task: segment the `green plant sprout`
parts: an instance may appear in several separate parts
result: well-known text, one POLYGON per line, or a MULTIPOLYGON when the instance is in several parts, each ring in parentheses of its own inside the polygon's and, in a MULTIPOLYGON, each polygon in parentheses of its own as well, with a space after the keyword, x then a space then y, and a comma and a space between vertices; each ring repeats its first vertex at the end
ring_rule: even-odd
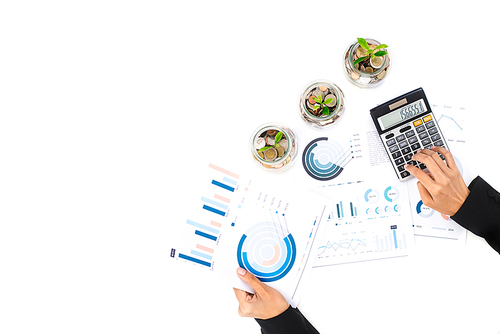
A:
POLYGON ((283 134, 281 131, 277 133, 275 137, 275 145, 267 146, 264 147, 258 150, 258 152, 262 152, 274 147, 278 147, 279 146, 279 142, 282 138, 283 134))
POLYGON ((353 64, 354 65, 355 65, 369 58, 373 59, 376 57, 381 57, 388 54, 388 52, 380 50, 381 49, 386 48, 389 46, 385 44, 381 44, 379 45, 374 49, 370 49, 368 42, 365 39, 361 38, 357 38, 359 44, 362 48, 366 50, 367 56, 361 57, 356 60, 353 64), (376 51, 379 50, 381 51, 376 51))
POLYGON ((314 111, 315 111, 321 108, 324 115, 329 115, 329 109, 326 105, 331 103, 333 100, 333 98, 329 98, 323 101, 321 94, 317 94, 319 95, 317 97, 313 96, 312 98, 315 102, 319 103, 319 105, 315 105, 312 107, 314 111))

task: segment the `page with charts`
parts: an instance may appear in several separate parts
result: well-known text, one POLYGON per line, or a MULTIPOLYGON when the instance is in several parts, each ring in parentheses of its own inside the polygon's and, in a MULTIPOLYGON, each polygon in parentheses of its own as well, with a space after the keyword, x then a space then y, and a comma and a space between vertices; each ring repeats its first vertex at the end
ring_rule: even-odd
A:
POLYGON ((263 185, 256 180, 228 169, 224 166, 210 163, 202 170, 204 181, 196 186, 196 196, 193 200, 192 209, 186 213, 186 219, 177 223, 183 225, 184 229, 177 245, 171 248, 170 258, 225 276, 237 288, 253 292, 251 288, 236 275, 236 268, 242 267, 254 274, 257 278, 281 292, 292 306, 296 306, 299 300, 301 289, 312 267, 314 258, 312 246, 326 219, 326 215, 329 211, 326 198, 296 188, 290 189, 286 187, 267 184, 263 185))

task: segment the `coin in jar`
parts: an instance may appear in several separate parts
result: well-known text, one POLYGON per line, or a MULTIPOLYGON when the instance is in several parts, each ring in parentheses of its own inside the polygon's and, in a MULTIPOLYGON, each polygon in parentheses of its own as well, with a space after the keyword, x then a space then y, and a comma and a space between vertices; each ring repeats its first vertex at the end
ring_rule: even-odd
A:
POLYGON ((283 147, 279 146, 275 147, 275 148, 278 154, 278 157, 282 157, 284 155, 285 151, 285 149, 283 147))
POLYGON ((283 139, 277 144, 281 147, 286 151, 288 147, 288 140, 284 139, 283 139))
POLYGON ((327 104, 325 104, 329 107, 334 107, 336 105, 337 101, 337 99, 335 95, 334 94, 330 94, 325 97, 325 101, 331 98, 332 100, 333 101, 327 104))
POLYGON ((274 148, 270 148, 265 151, 264 152, 265 159, 269 161, 273 161, 278 155, 278 153, 276 149, 274 148))
POLYGON ((261 137, 257 138, 254 142, 254 145, 255 149, 259 150, 260 149, 266 146, 266 142, 264 138, 259 138, 261 137))

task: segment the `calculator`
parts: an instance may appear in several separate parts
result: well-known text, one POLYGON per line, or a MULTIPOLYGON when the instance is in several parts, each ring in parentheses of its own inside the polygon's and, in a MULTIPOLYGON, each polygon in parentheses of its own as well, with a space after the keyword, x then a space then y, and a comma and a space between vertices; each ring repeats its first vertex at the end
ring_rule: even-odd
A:
MULTIPOLYGON (((400 181, 405 181, 414 177, 404 168, 405 164, 411 164, 423 170, 428 171, 425 165, 411 159, 417 150, 426 148, 430 149, 431 146, 440 146, 449 150, 444 137, 436 119, 431 109, 425 94, 422 88, 414 90, 378 106, 370 110, 371 116, 396 173, 400 181)), ((441 159, 445 158, 440 155, 441 159)))

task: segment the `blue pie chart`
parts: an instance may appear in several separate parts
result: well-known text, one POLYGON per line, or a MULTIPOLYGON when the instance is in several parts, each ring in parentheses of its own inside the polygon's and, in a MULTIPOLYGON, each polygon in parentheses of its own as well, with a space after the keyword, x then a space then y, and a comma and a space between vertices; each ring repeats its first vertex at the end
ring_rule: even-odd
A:
POLYGON ((293 266, 297 255, 296 246, 293 236, 284 232, 282 226, 268 222, 264 222, 255 225, 246 232, 240 239, 237 250, 237 258, 239 266, 254 274, 261 282, 271 282, 279 280, 286 276, 293 266))
POLYGON ((302 157, 302 161, 303 167, 308 175, 317 180, 324 181, 332 180, 340 175, 344 169, 343 166, 346 162, 347 157, 346 153, 349 153, 350 151, 343 152, 342 146, 333 141, 329 141, 327 137, 321 137, 311 141, 304 150, 302 157))

